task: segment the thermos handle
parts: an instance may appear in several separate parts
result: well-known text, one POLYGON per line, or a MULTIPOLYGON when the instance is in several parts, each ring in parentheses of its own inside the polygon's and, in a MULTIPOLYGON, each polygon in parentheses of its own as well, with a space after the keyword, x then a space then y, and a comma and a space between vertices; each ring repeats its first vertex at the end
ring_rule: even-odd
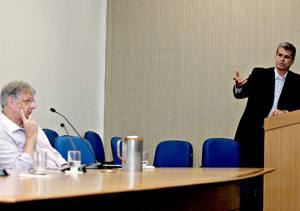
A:
POLYGON ((117 157, 121 160, 123 161, 123 159, 120 152, 121 150, 120 144, 121 144, 122 139, 121 139, 117 141, 117 157))

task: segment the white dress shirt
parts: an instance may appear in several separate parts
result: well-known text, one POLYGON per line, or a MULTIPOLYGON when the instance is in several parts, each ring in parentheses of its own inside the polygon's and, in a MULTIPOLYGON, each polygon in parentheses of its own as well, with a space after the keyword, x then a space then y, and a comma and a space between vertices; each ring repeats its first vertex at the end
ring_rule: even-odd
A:
POLYGON ((273 111, 277 109, 279 99, 284 85, 287 74, 286 72, 284 76, 280 76, 277 71, 275 67, 274 69, 275 75, 275 82, 274 99, 273 104, 268 116, 271 116, 272 111, 273 111))
MULTIPOLYGON (((33 164, 32 158, 29 154, 22 152, 25 144, 25 135, 24 130, 25 129, 21 128, 8 118, 1 112, 0 115, 0 166, 9 169, 31 169, 33 164)), ((41 128, 38 125, 38 131, 36 143, 36 151, 43 151, 47 152, 47 168, 52 169, 60 169, 63 164, 67 164, 66 160, 51 146, 47 137, 41 128)))

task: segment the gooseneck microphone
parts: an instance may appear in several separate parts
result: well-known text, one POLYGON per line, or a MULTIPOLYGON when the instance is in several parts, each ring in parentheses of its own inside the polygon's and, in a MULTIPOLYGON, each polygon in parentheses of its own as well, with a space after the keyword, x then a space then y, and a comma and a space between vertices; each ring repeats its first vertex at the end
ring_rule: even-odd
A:
POLYGON ((67 135, 69 136, 69 133, 67 129, 64 124, 65 123, 61 123, 60 125, 63 129, 64 127, 64 131, 65 130, 67 135))
MULTIPOLYGON (((80 138, 81 140, 85 142, 86 141, 74 127, 71 123, 65 116, 60 113, 55 110, 57 109, 51 108, 50 107, 50 111, 55 113, 59 115, 65 119, 66 121, 76 133, 80 138)), ((97 162, 95 154, 91 146, 91 145, 88 144, 87 147, 90 151, 95 160, 95 162, 97 162)), ((69 134, 67 130, 66 129, 65 125, 62 123, 61 122, 60 126, 65 128, 66 131, 68 136, 69 136, 69 134)), ((74 144, 75 143, 71 144, 74 145, 74 144)))
POLYGON ((50 111, 56 113, 65 119, 67 122, 72 128, 81 139, 83 139, 83 138, 79 133, 70 122, 65 116, 60 113, 55 110, 57 109, 51 108, 50 107, 50 111))

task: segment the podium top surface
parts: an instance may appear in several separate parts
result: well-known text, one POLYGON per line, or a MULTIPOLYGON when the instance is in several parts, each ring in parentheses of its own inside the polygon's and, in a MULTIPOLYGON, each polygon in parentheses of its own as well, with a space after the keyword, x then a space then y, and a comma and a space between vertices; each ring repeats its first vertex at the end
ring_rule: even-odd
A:
POLYGON ((265 118, 264 123, 264 129, 265 131, 288 126, 290 125, 299 124, 300 122, 300 110, 296 110, 298 111, 289 112, 278 116, 265 118))

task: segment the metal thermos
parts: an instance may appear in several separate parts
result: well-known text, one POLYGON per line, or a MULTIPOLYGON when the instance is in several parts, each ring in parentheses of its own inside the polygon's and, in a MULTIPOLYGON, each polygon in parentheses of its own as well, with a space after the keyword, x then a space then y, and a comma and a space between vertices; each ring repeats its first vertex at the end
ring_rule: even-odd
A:
POLYGON ((117 146, 118 156, 122 161, 122 170, 128 172, 142 172, 142 164, 143 144, 143 138, 136 136, 126 136, 123 140, 118 140, 117 146), (122 141, 122 155, 120 155, 120 145, 121 141, 122 141))

